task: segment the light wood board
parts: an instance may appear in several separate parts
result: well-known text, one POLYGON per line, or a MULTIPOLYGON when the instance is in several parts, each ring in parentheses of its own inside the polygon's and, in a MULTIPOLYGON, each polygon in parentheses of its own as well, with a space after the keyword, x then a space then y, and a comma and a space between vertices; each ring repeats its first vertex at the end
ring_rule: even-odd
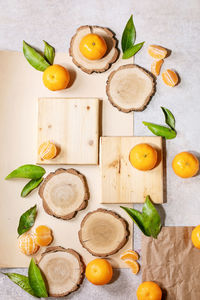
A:
POLYGON ((40 155, 37 156, 37 164, 78 164, 82 165, 91 164, 98 164, 99 140, 99 108, 100 100, 93 98, 81 98, 77 99, 73 98, 38 98, 38 148, 43 142, 50 141, 56 144, 56 145, 59 150, 58 154, 53 160, 47 160, 41 159, 40 155))
POLYGON ((146 195, 150 195, 153 202, 156 203, 163 203, 163 162, 162 137, 101 137, 101 167, 102 189, 102 203, 144 203, 146 195), (148 143, 157 149, 158 153, 158 162, 155 168, 149 171, 141 171, 134 168, 129 161, 129 153, 134 146, 141 143, 148 143))
MULTIPOLYGON (((70 57, 65 53, 56 53, 55 63, 61 64, 68 68, 73 76, 74 81, 70 88, 59 92, 52 92, 45 88, 42 82, 42 72, 37 71, 32 68, 25 59, 22 53, 16 52, 0 51, 0 81, 1 85, 0 92, 0 131, 1 149, 0 172, 0 188, 1 192, 0 207, 0 267, 27 267, 30 261, 30 257, 27 257, 19 252, 17 241, 17 227, 21 214, 37 203, 38 209, 38 214, 35 225, 44 224, 51 227, 54 233, 54 238, 53 245, 59 245, 73 248, 82 254, 86 264, 94 257, 81 247, 79 242, 77 233, 79 229, 81 220, 90 211, 102 207, 116 211, 128 221, 130 225, 131 237, 132 237, 132 220, 116 205, 101 205, 100 188, 100 170, 99 166, 76 166, 76 169, 83 173, 87 178, 91 196, 88 205, 86 209, 78 213, 76 217, 70 221, 62 221, 48 215, 44 212, 41 201, 36 190, 25 199, 20 197, 21 190, 28 180, 20 179, 5 181, 4 178, 10 171, 23 164, 36 162, 37 148, 37 109, 38 97, 42 98, 53 97, 78 98, 82 97, 103 99, 103 114, 102 127, 103 135, 113 136, 120 135, 127 135, 131 136, 133 133, 133 114, 123 114, 111 105, 107 99, 105 89, 105 84, 109 73, 120 65, 133 62, 129 60, 124 61, 120 60, 108 71, 102 74, 96 74, 88 75, 77 68, 72 62, 70 57)), ((126 267, 124 263, 119 259, 119 254, 111 257, 114 267, 126 267)), ((45 166, 47 174, 52 171, 55 171, 58 166, 45 166)), ((130 238, 124 249, 128 249, 132 247, 132 239, 130 238)), ((67 167, 62 165, 58 167, 67 167)))

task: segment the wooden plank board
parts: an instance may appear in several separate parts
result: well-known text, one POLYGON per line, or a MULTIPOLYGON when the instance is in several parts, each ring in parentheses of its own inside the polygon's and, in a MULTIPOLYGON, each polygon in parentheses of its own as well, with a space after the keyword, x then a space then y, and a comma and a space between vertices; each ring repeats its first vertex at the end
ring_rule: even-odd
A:
POLYGON ((98 164, 99 138, 99 106, 100 100, 93 98, 38 98, 38 148, 42 143, 50 140, 58 146, 59 152, 55 158, 51 160, 42 160, 38 154, 37 158, 37 163, 40 164, 85 164, 98 164))
MULTIPOLYGON (((116 136, 117 135, 133 135, 133 113, 125 114, 120 112, 109 103, 106 96, 105 85, 107 78, 111 71, 126 63, 131 63, 133 59, 123 60, 119 59, 107 72, 100 74, 86 74, 76 67, 67 53, 56 53, 55 63, 62 65, 70 70, 70 74, 74 74, 74 81, 70 88, 60 91, 53 92, 44 87, 42 80, 42 72, 38 72, 28 64, 22 52, 0 51, 0 64, 1 68, 0 77, 0 81, 3 88, 0 91, 0 136, 2 148, 1 149, 0 172, 0 188, 1 192, 0 207, 0 240, 4 242, 0 242, 0 267, 28 267, 31 258, 26 256, 19 252, 17 234, 17 228, 20 216, 31 207, 37 204, 38 210, 37 218, 34 227, 43 224, 51 227, 54 235, 52 246, 59 245, 68 248, 73 248, 81 254, 86 264, 94 258, 88 251, 81 246, 77 235, 82 219, 87 213, 100 207, 113 210, 126 219, 129 224, 130 234, 129 240, 121 251, 127 250, 132 248, 133 226, 133 222, 125 212, 117 205, 113 204, 105 205, 101 204, 101 185, 100 168, 96 165, 91 165, 69 166, 75 168, 86 176, 90 191, 90 197, 87 208, 78 213, 76 217, 69 221, 64 221, 53 217, 45 213, 39 196, 37 190, 34 191, 24 199, 20 197, 21 190, 28 181, 27 179, 6 180, 2 179, 11 171, 21 165, 36 162, 37 142, 38 97, 43 98, 55 97, 62 98, 81 98, 81 97, 101 99, 103 104, 102 131, 104 135, 116 136)), ((121 252, 109 257, 114 267, 126 268, 126 264, 121 260, 119 256, 121 252)), ((66 165, 45 165, 46 174, 53 172, 59 167, 66 167, 66 165)), ((39 254, 46 249, 41 247, 39 254)))
POLYGON ((101 137, 101 169, 102 191, 102 203, 143 203, 147 195, 150 195, 154 203, 163 203, 163 162, 162 137, 101 137), (155 147, 158 151, 158 163, 156 167, 149 171, 139 171, 132 166, 129 161, 129 153, 132 148, 139 143, 147 143, 155 147))

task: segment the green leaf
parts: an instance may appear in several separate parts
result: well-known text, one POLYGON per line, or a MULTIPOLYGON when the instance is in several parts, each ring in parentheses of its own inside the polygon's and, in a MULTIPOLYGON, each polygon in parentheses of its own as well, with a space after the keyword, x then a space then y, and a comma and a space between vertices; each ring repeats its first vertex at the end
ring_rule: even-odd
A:
POLYGON ((45 71, 47 67, 51 66, 50 65, 41 54, 34 49, 34 48, 29 45, 24 41, 23 42, 23 52, 25 57, 30 64, 37 70, 41 71, 45 71))
POLYGON ((33 179, 28 182, 24 187, 21 193, 21 197, 25 197, 33 190, 38 187, 43 180, 43 178, 38 178, 40 179, 33 179))
POLYGON ((169 127, 170 125, 171 129, 175 129, 175 119, 173 115, 170 110, 164 107, 161 107, 162 110, 165 116, 165 122, 169 127))
POLYGON ((122 59, 127 59, 135 55, 142 47, 145 42, 140 42, 142 43, 139 43, 135 45, 132 46, 126 50, 123 54, 122 59))
POLYGON ((46 173, 45 169, 39 166, 28 164, 26 165, 21 166, 10 173, 5 179, 18 178, 24 178, 35 179, 39 179, 46 173))
POLYGON ((134 209, 121 206, 120 207, 125 210, 132 219, 146 236, 151 236, 156 239, 161 229, 161 219, 159 214, 155 207, 151 201, 149 196, 147 196, 145 202, 143 206, 142 213, 134 209))
POLYGON ((122 51, 124 52, 128 49, 133 46, 136 38, 136 32, 135 27, 133 21, 133 15, 131 15, 131 16, 127 23, 123 32, 122 37, 121 43, 122 51))
POLYGON ((5 275, 16 284, 19 286, 25 291, 31 295, 34 296, 34 292, 31 287, 29 283, 29 281, 28 277, 20 274, 14 273, 2 273, 5 275))
POLYGON ((175 138, 177 134, 176 131, 167 127, 159 125, 152 123, 147 122, 143 122, 144 125, 147 126, 150 131, 154 134, 158 136, 165 137, 163 138, 169 139, 173 139, 175 138))
POLYGON ((28 272, 29 282, 31 287, 34 292, 34 294, 38 297, 48 297, 48 295, 45 283, 40 270, 38 266, 35 263, 34 259, 32 257, 29 267, 28 272))
POLYGON ((49 44, 45 41, 43 41, 45 46, 44 51, 44 56, 47 61, 52 65, 54 61, 55 53, 55 49, 49 44))
POLYGON ((20 218, 18 228, 17 230, 19 235, 21 235, 29 230, 34 225, 37 213, 37 209, 36 204, 35 206, 26 211, 20 218))

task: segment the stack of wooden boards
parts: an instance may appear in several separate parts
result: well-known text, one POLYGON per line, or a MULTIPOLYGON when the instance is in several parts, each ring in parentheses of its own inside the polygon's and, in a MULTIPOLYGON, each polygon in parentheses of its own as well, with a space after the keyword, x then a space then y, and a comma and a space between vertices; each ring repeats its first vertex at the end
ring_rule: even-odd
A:
MULTIPOLYGON (((101 169, 101 203, 143 203, 147 195, 151 195, 154 203, 163 203, 163 162, 162 137, 101 137, 100 165, 101 169), (153 170, 145 172, 133 168, 129 161, 129 153, 134 146, 141 143, 147 143, 156 148, 159 155, 157 165, 153 170)), ((99 137, 101 130, 100 126, 101 122, 100 117, 100 100, 95 98, 39 98, 38 128, 38 146, 49 140, 56 144, 60 151, 56 158, 52 160, 41 160, 38 154, 37 163, 42 164, 73 164, 85 165, 92 164, 97 165, 99 161, 99 137)))

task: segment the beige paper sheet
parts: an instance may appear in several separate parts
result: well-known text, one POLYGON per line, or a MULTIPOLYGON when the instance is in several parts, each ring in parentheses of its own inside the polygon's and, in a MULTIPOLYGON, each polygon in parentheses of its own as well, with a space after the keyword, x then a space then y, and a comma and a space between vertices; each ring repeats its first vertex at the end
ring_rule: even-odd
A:
POLYGON ((163 227, 157 239, 155 239, 143 236, 142 243, 142 281, 156 281, 163 290, 163 296, 162 300, 195 300, 200 299, 200 290, 199 286, 200 270, 200 250, 194 247, 191 240, 191 235, 193 227, 163 227))
MULTIPOLYGON (((0 189, 1 193, 0 206, 0 267, 26 267, 31 259, 19 252, 17 242, 17 228, 20 215, 37 202, 38 208, 38 216, 35 225, 41 224, 45 224, 51 227, 54 233, 54 240, 53 245, 59 245, 73 248, 82 254, 86 263, 93 258, 87 251, 82 248, 79 242, 77 233, 82 219, 86 213, 99 207, 103 207, 114 210, 124 216, 130 224, 130 229, 132 233, 132 222, 118 205, 100 205, 101 194, 100 181, 100 171, 99 166, 76 166, 76 168, 86 176, 88 181, 91 197, 87 208, 79 213, 75 218, 69 221, 59 220, 46 214, 42 207, 41 201, 36 191, 24 199, 20 197, 21 190, 28 180, 21 179, 5 181, 4 177, 15 168, 23 164, 36 162, 37 142, 37 101, 38 97, 96 97, 103 100, 103 135, 119 136, 122 135, 129 136, 133 135, 133 114, 126 114, 119 112, 108 102, 105 91, 105 85, 107 77, 111 70, 116 68, 121 64, 133 62, 129 60, 123 61, 119 60, 111 69, 102 74, 96 74, 90 75, 86 74, 80 70, 71 62, 71 58, 65 53, 57 53, 55 63, 59 63, 69 68, 71 73, 75 79, 73 85, 68 89, 58 92, 51 92, 44 87, 42 81, 42 72, 37 71, 32 68, 25 59, 22 53, 5 51, 0 51, 0 134, 1 148, 0 171, 0 189)), ((119 258, 119 254, 111 258, 115 267, 125 267, 119 258)), ((47 174, 57 168, 56 166, 45 166, 47 174)), ((132 244, 131 237, 125 247, 127 249, 131 248, 132 244)))

